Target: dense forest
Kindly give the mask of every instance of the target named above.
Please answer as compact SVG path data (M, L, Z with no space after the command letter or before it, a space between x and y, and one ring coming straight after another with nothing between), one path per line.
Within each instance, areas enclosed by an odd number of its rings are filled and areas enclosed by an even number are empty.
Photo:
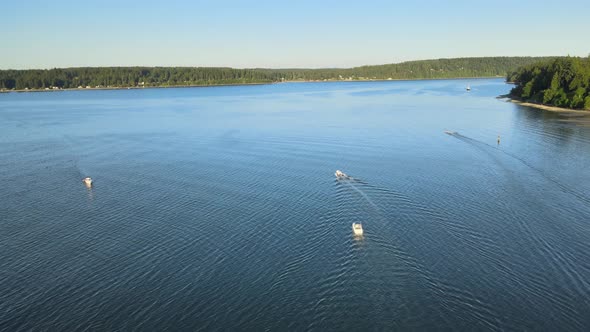
M413 79L477 77L503 76L519 67L543 60L548 60L553 58L527 57L481 57L477 58L462 58L412 61L395 64L368 66L343 69L244 69L189 67L92 67L39 70L0 70L0 90L85 88L175 86L258 83L266 83L286 81L321 80Z
M522 100L568 108L590 110L590 57L585 58L573 57L566 57L553 59L530 64L522 67L511 73L507 77L508 81L514 82L516 85L511 92L511 96L515 97Z

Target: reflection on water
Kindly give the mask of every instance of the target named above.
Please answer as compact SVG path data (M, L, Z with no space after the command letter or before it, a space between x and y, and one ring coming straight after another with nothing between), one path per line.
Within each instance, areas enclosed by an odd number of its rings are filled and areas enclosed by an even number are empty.
M88 200L91 201L94 199L94 196L92 187L88 187L87 190Z
M590 268L581 262L589 261L590 177L590 128L562 122L564 116L530 109L495 99L511 88L499 79L285 84L187 89L160 89L0 94L0 261L0 326L5 329L97 330L370 330L583 330L589 323ZM86 189L79 181L89 174L100 186ZM364 235L357 238L350 227L354 221L362 223ZM336 168L352 175L348 180L333 179Z

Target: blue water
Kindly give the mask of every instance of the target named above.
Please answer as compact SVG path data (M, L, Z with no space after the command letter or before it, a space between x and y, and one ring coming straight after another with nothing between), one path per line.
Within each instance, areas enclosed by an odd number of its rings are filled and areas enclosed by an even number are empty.
M253 86L0 94L0 330L308 330L587 330L590 317L590 128L563 115L526 108L495 98L512 88L499 79L380 82L294 83ZM351 223L362 222L365 236L354 238ZM339 168L353 178L337 181L332 173ZM80 179L90 175L96 183L87 190Z

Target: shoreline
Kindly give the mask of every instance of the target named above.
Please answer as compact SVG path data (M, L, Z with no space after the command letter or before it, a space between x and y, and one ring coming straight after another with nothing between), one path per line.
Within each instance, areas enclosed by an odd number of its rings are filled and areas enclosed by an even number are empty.
M480 77L467 77L445 78L427 78L405 79L374 79L352 80L342 80L338 79L322 80L300 80L286 81L270 82L248 83L234 83L216 84L194 85L153 86L141 86L119 87L109 87L73 88L49 89L34 89L4 90L0 90L0 94L5 93L48 92L79 91L110 90L121 90L144 89L155 89L178 88L188 88L211 87L234 86L266 85L289 83L308 83L353 82L373 82L396 81L416 81L439 80L455 80L482 79L503 78L503 76L484 76Z
M577 109L573 109L541 104L532 102L528 102L512 98L509 96L499 96L502 98L507 98L511 102L519 105L548 111L560 113L574 113L590 115L590 111L586 110Z
M12 90L0 90L0 94L3 93L25 93L32 92L36 93L41 92L53 92L76 91L85 91L108 90L129 90L152 89L182 88L216 87L231 86L263 85L272 84L276 82L262 82L260 83L234 83L218 84L196 85L185 85L163 86L141 86L119 87L106 87L74 88L46 89L32 89L24 90L26 89Z

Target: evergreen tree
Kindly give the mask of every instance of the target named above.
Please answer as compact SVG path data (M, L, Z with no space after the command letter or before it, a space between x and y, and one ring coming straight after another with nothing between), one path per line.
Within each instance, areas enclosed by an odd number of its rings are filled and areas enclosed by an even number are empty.
M539 62L524 66L511 73L507 77L508 81L513 81L516 85L511 92L512 96L525 100L544 104L577 109L585 109L590 110L590 58L566 57Z

